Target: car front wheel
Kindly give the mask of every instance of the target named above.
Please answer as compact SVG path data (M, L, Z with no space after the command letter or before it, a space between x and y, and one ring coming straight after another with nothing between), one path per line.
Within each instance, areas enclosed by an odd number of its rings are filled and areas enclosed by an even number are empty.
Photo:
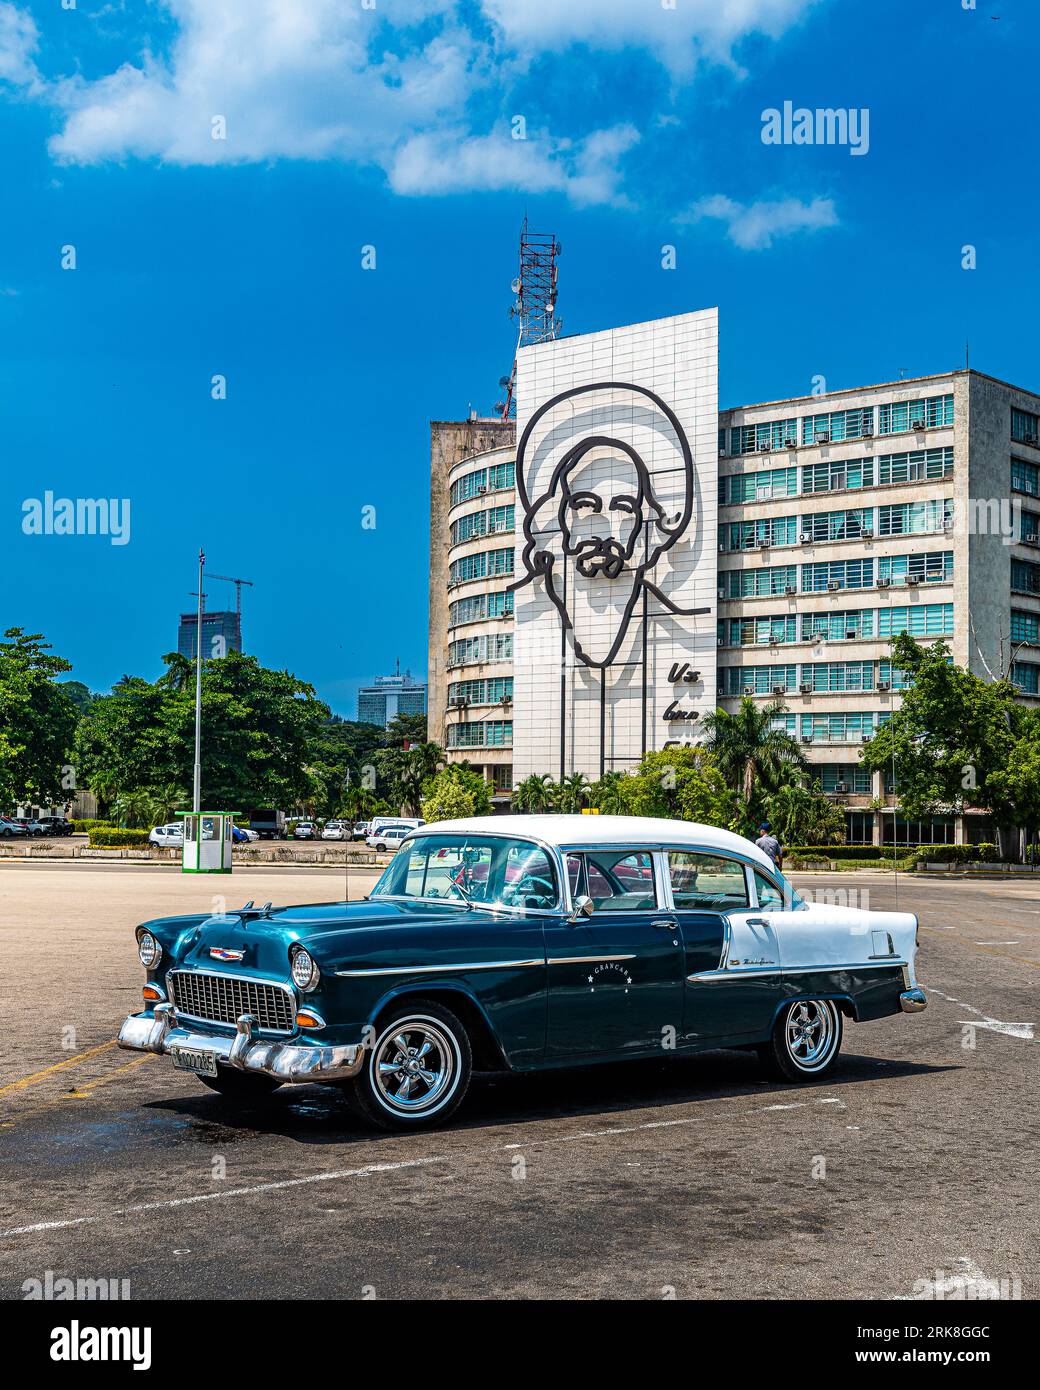
M415 1130L435 1127L448 1119L460 1106L468 1088L472 1071L472 1049L464 1026L452 1012L433 1001L417 1000L406 1006L402 1004L380 1024L375 1044L367 1051L363 1071L348 1085L348 1097L363 1116L385 1130Z
M832 1000L796 1000L786 1005L780 1010L769 1042L756 1049L764 1069L773 1079L791 1081L820 1079L832 1070L841 1045L843 1022L841 1011Z

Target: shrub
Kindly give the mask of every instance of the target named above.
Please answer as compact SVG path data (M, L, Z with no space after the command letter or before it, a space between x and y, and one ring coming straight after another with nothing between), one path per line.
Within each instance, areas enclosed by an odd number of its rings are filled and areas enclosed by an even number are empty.
M141 829L126 829L108 826L95 826L89 830L89 848L104 848L130 846L147 846L149 831Z
M112 828L112 823L106 820L98 819L75 819L71 822L75 833L87 833L96 827L105 828Z
M785 856L800 859L865 860L876 860L884 856L885 848L870 844L842 844L840 845L812 846L796 846L785 850Z

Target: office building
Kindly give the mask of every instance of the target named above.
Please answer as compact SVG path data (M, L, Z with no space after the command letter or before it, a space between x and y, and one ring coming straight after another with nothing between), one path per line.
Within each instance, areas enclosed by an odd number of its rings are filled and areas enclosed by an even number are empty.
M360 688L358 692L358 721L386 727L399 715L425 715L427 710L427 685L414 680L408 670L402 675L399 671L393 675L376 677L372 685Z
M217 659L226 655L231 650L242 652L241 621L238 612L226 611L203 612L202 621L203 644L202 648L204 660ZM196 653L197 613L181 614L179 626L177 649L179 654L194 661Z

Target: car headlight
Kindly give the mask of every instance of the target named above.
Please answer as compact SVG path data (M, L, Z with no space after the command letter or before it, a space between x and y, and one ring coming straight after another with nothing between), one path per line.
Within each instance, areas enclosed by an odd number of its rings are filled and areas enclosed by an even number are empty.
M162 948L158 940L149 931L142 931L138 938L138 952L141 963L146 970L150 970L157 966L162 956Z
M305 948L299 948L293 955L291 965L291 974L294 983L299 990L307 992L316 988L320 978L320 973L314 960Z

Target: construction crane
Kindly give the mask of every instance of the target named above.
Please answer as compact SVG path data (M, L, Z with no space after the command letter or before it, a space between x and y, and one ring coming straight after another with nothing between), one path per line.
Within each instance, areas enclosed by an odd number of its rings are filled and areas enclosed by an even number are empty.
M203 577L233 583L236 587L236 614L239 620L241 619L241 586L246 585L253 588L253 582L242 578L218 575L207 572Z

